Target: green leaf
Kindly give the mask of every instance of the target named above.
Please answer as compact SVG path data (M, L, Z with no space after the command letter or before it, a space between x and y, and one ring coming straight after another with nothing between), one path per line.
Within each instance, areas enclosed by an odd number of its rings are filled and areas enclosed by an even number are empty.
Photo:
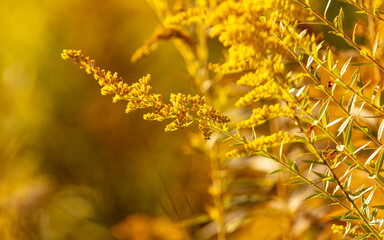
M311 119L304 117L298 116L299 120L303 122L308 124L312 124L313 123Z
M313 56L316 58L318 58L318 52L319 48L317 48L316 43L312 43L311 47Z
M318 82L319 83L321 83L321 78L318 72L311 66L310 71L310 72L313 76Z
M338 26L337 26L340 31L343 32L344 32L343 29L344 21L343 23L344 19L344 13L341 7L339 12L338 19Z
M279 169L272 171L274 172L272 172L267 175L271 175L284 171L288 171L288 169L282 168L283 169Z
M328 135L326 134L319 134L315 136L314 141L315 142L319 141L320 140L328 137Z
M307 182L303 181L294 181L296 182L291 182L288 184L294 185L307 184Z
M353 32L352 35L352 39L353 43L356 43L355 40L356 31L358 23L357 25L357 22L354 26Z
M384 119L383 119L380 125L378 130L377 139L380 140L382 138L384 129Z
M372 153L365 163L365 165L368 165L373 158L379 153L384 146L384 145L381 145L378 149L374 150L376 151Z
M291 167L295 172L299 173L299 169L296 163L294 162L293 161Z
M344 189L347 189L348 191L351 182L352 176L352 174L350 174L347 178L344 183Z
M329 124L329 116L328 111L325 111L324 117L322 118L322 122L325 126Z
M384 210L384 205L376 205L374 206L370 206L373 208Z
M350 79L350 81L349 85L352 86L358 77L359 73L359 69L356 69L352 75Z
M354 155L365 148L367 146L372 142L370 140L369 142L365 144L359 148L353 153Z
M371 221L377 217L378 209L376 208L372 211L371 216L370 222Z
M376 36L372 52L372 56L374 59L375 55L375 54L377 50L378 45L378 41L379 33L377 33Z
M302 162L310 164L325 165L323 162L321 162L313 160L302 160Z
M375 64L369 63L353 63L349 65L353 66L375 66Z
M326 126L326 128L328 128L333 125L339 122L345 118L340 118L338 119L337 119L333 121Z
M357 75L357 89L362 95L363 93L363 89L364 85L362 81L360 73Z
M346 84L338 78L334 80L334 83L339 86L347 90L349 90ZM336 68L335 69L336 71Z
M260 152L256 152L255 155L261 156L269 159L272 159L270 156L262 151L258 151Z
M382 89L380 94L380 98L379 103L380 107L384 105L384 89Z
M337 132L337 137L341 134L348 125L348 124L351 120L353 116L352 115L350 116L342 123Z
M349 113L352 113L353 109L354 109L357 97L356 94L353 94L350 99L348 103L347 110Z
M379 82L376 86L373 92L371 99L371 101L374 101L375 98L381 83Z
M345 217L339 220L343 221L347 221L358 220L361 218L354 216L347 216Z
M329 105L330 99L329 97L326 102L325 102L320 109L319 114L319 120L321 120L326 112L327 109Z
M370 116L364 116L361 118L380 118L384 117L384 115L374 115Z
M375 174L378 175L379 175L379 173L382 167L384 160L384 151L381 151L381 152L377 160L375 167Z
M370 186L370 187L363 188L359 190L352 194L354 197L356 199L366 193L370 191L374 188L374 186Z
M369 227L368 227L364 224L360 224L360 225L364 230L366 233L371 233L371 231Z
M323 194L320 192L316 192L318 193L315 193L305 198L303 201L305 201L315 198L319 197L321 197L319 196Z
M310 57L308 58L306 68L308 68L312 63L314 59L312 56L308 56Z
M350 57L343 66L340 73L340 76L344 76L342 75L346 72L346 68L347 69L352 58L353 57Z
M329 177L328 176L322 173L315 171L313 171L316 175L322 179L325 178Z
M346 131L345 133L344 131L344 144L347 150L351 153L355 152L354 151L354 147L352 142L351 141L352 129L353 123L351 120L348 125L348 127Z
M355 216L353 216L354 212L353 210L348 210L344 215L343 213L343 217L342 215L340 219L342 221L357 220L360 219Z
M334 63L333 55L331 49L328 49L328 53L327 58L328 67L331 71L333 69Z
M329 0L326 6L324 13L324 18L326 18L326 14L331 2L331 0Z

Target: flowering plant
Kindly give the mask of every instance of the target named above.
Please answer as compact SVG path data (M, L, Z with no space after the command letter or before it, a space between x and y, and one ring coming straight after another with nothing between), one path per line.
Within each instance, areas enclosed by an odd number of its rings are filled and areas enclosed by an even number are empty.
M113 102L127 101L127 114L139 108L152 108L151 112L144 114L144 119L157 121L174 120L165 127L166 132L184 128L196 122L205 139L214 143L204 150L212 162L212 185L207 188L213 200L207 210L210 220L216 224L215 236L222 240L232 235L238 237L242 235L238 230L246 225L247 220L256 221L249 208L240 220L232 220L229 213L238 212L246 202L254 206L265 206L265 201L252 201L250 197L258 195L251 191L236 193L233 183L242 178L237 169L229 167L231 162L262 161L271 161L280 166L272 172L290 172L282 181L297 185L309 185L314 191L303 200L326 199L323 205L333 205L322 215L327 217L327 224L320 227L319 232L333 231L356 239L382 239L384 235L383 220L383 202L384 178L381 174L384 160L383 137L384 127L383 50L379 32L383 24L383 1L364 1L346 0L332 20L330 9L340 3L329 0L324 6L307 0L242 0L178 1L170 9L164 0L147 0L161 19L161 25L147 41L133 55L132 60L136 61L149 54L162 42L172 40L185 60L187 69L194 82L196 95L172 94L168 103L164 102L162 95L150 93L149 75L130 85L117 75L95 66L95 62L82 55L81 51L65 50L62 54L63 59L72 59L102 86L101 93L114 95ZM309 225L298 227L302 222L291 220L289 229L267 239L275 239L284 236L290 239L304 238L310 231ZM217 39L225 50L225 60L218 63L208 62L210 50L207 41L208 37ZM298 207L292 210L300 221L321 222L315 217L299 217ZM347 50L332 45L335 37L342 39L347 45ZM361 15L345 15L343 9L356 10L366 19L363 25ZM328 30L320 31L317 25L325 26ZM291 188L292 194L303 187ZM349 29L347 21L355 22ZM247 196L246 200L240 201L240 196ZM223 94L234 98L219 97ZM228 141L232 141L233 145L228 147ZM274 186L279 186L277 179Z

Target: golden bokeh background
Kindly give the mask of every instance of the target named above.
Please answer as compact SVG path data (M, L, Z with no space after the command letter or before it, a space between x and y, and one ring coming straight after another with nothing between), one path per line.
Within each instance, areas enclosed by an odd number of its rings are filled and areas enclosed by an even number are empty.
M146 1L94 0L1 0L0 5L0 27L1 31L0 50L0 146L0 239L116 239L111 230L117 224L132 214L140 213L150 216L164 216L176 219L203 212L209 164L202 159L182 159L184 149L180 148L186 140L186 131L164 134L164 123L146 122L142 120L142 113L124 114L124 104L112 104L112 98L100 96L98 83L73 64L60 58L63 49L80 49L96 61L98 65L105 69L118 72L126 81L132 83L148 73L152 74L152 85L155 91L168 96L170 92L190 93L192 88L181 58L172 44L165 44L150 56L134 64L130 62L131 55L155 29L159 21Z
M96 81L69 61L63 61L60 56L63 49L79 50L96 61L97 65L113 72L117 72L129 83L135 82L141 77L150 73L153 92L162 93L166 100L171 92L193 93L193 85L190 80L182 58L172 43L165 43L149 56L135 63L130 62L132 54L151 34L160 22L146 0L0 0L0 7L0 150L0 239L8 240L51 239L57 240L72 239L139 239L188 239L183 229L174 224L184 220L193 239L214 239L215 227L209 224L207 213L212 200L209 195L210 177L210 161L199 148L204 137L194 128L164 134L165 123L142 121L142 111L127 115L123 103L113 104L110 96L102 96ZM240 171L240 178L250 178L255 196L262 196L261 204L249 206L247 212L238 211L233 216L251 216L242 228L227 239L280 239L284 233L292 231L291 226L299 221L306 239L339 239L339 235L332 234L328 204L318 199L305 203L301 202L311 191L294 191L286 184L287 176L276 176L265 178L267 172L273 170L273 164L259 161L259 171ZM222 58L221 47L212 40L208 40L212 51L210 57L216 60ZM345 48L345 44L326 34L326 39L339 48ZM335 16L341 4L335 3L329 14ZM262 201L275 200L272 207ZM246 161L230 162L246 165ZM352 24L348 22L346 28L351 29ZM314 221L302 221L308 217ZM226 93L222 93L222 98L227 98ZM244 187L240 181L239 188ZM156 238L150 237L159 234Z

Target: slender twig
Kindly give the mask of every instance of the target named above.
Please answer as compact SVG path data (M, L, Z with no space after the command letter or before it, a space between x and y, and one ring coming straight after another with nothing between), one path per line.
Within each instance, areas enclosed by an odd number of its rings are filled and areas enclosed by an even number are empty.
M380 17L382 16L376 15L376 14L372 12L368 9L358 4L358 3L351 0L345 0L345 1L354 6L362 11L363 11L368 15L378 20L384 21L384 18Z
M343 36L342 37L347 43L358 51L359 51L360 55L367 59L370 62L380 69L383 73L384 71L384 67L375 59L371 56L367 54L361 54L362 48L359 46L342 31L334 26L331 22L327 20L324 16L314 9L304 1L302 0L294 0L296 1L303 5L306 9L308 9L317 17L324 23L339 35Z

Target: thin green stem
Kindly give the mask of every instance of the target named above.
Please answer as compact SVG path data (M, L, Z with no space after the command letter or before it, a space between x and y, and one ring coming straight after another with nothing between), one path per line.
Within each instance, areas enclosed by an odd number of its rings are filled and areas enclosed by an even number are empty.
M374 13L370 11L366 8L362 6L361 6L355 2L351 0L344 0L346 1L350 4L354 6L362 11L363 11L368 15L378 20L384 21L384 18L380 17L382 16L377 15Z
M315 83L316 84L320 84L318 81L310 72L298 58L297 54L292 51L291 49L287 48L288 50L308 75ZM374 176L374 174L367 168L356 159L353 155L353 153L349 153L346 149L342 150L345 151L348 156L360 167L369 174ZM349 113L337 100L328 90L324 88L324 91L329 98L346 114L349 115ZM330 133L326 127L321 127L323 126L319 123L318 122L318 127L320 127L322 132L326 134L332 141L338 145L342 144L334 137L332 133ZM364 133L375 143L379 146L381 146L381 144L373 135L368 132ZM384 182L380 179L376 177L375 176L375 180L384 190ZM362 129L364 127L354 118L352 118L352 120L358 127ZM308 114L306 115L311 118L313 122L316 119L313 119L312 115Z
M334 26L331 22L327 20L324 16L314 9L304 1L302 0L295 0L305 7L307 9L308 9L317 17L324 23L339 35L344 39L347 43L358 51L359 51L360 55L365 58L370 62L380 69L383 73L384 71L384 67L375 59L371 56L367 54L361 54L362 48L360 47L342 31Z
M286 47L286 48L296 60L300 65L302 68L308 75L315 84L321 84L313 75L303 63L299 60L299 56L293 51L288 47ZM329 89L324 88L323 91L343 112L344 114L349 115L351 114L345 108L328 90ZM381 142L370 133L368 132L364 132L376 145L381 146ZM351 118L354 122L360 129L364 128L359 121L358 122L355 118ZM374 107L377 110L384 114L384 111L379 109L368 101L367 103ZM329 71L329 69L323 66L324 69L332 74L334 74L333 72ZM351 88L345 84L345 85L349 87L349 89L354 90ZM365 100L364 97L363 100Z
M327 168L332 175L332 177L336 182L346 199L352 206L354 211L358 216L365 224L375 236L377 239L381 239L379 232L376 228L372 227L373 226L369 224L369 220L367 219L366 218L355 203L355 202L350 196L342 184L330 165L329 165L327 161L323 156L318 150L314 143L310 140L310 138L307 133L302 127L300 124L299 118L298 120L297 118L295 119L306 139L307 144L311 145L312 148L315 149L316 153L316 157L321 160L321 161Z

